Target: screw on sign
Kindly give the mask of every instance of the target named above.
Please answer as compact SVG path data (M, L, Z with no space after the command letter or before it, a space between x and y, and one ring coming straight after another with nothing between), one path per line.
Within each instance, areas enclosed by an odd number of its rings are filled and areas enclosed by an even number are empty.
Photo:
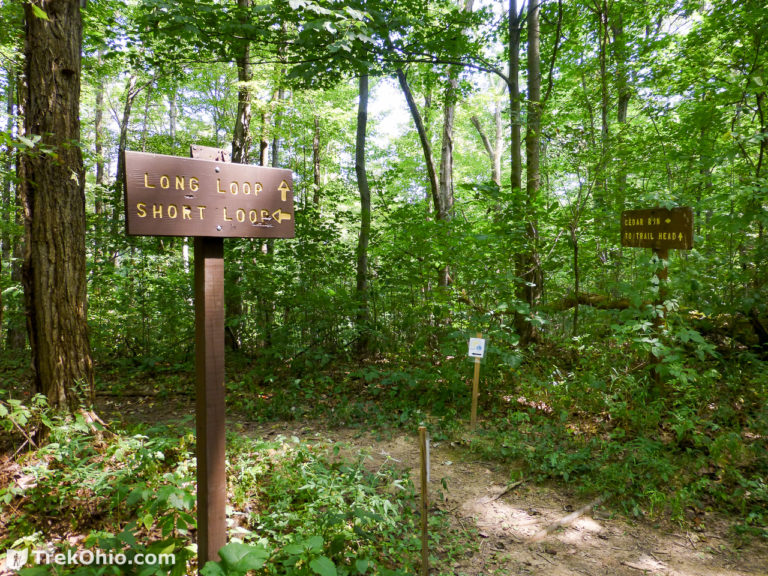
M132 235L194 237L195 280L196 419L197 441L198 565L201 570L207 561L219 559L218 552L226 543L225 405L224 337L225 333L223 239L227 237L260 238L294 238L293 182L290 170L229 163L229 153L215 148L191 146L192 159L133 152L125 152L126 180L125 201L127 234Z

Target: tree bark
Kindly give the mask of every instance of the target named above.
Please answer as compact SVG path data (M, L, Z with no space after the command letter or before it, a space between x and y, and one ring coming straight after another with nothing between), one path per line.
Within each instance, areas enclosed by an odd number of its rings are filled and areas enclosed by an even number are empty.
M127 147L128 131L133 104L135 99L141 91L143 87L137 87L138 78L136 74L132 73L129 78L126 87L124 104L122 118L120 124L120 133L118 145L117 167L112 212L112 233L116 235L118 232L124 191L126 182L124 153Z
M23 94L25 102L25 132L28 137L41 135L41 145L57 155L34 152L23 155L21 165L21 185L25 226L25 243L23 278L35 389L46 396L52 407L74 411L93 402L93 368L86 318L85 200L84 187L85 177L80 146L79 102L80 98L82 25L79 0L35 0L24 4L25 32L26 85ZM33 4L46 12L48 20L34 15Z
M536 338L536 330L531 321L531 317L539 302L542 293L543 277L538 251L538 225L536 209L540 184L540 132L541 110L541 83L539 33L539 4L531 4L527 17L528 33L528 51L527 55L528 85L527 122L525 141L526 145L526 192L524 204L525 234L525 247L519 255L517 276L522 279L517 296L528 305L529 311L527 315L518 315L516 319L516 328L520 338L520 343L523 348Z
M104 159L103 155L104 151L104 128L103 123L104 101L104 83L100 80L97 86L94 116L94 150L96 158L96 184L100 186L104 185ZM100 193L96 200L95 211L97 214L101 214L103 209L103 202Z
M236 59L238 74L238 99L236 120L233 133L231 163L247 164L249 160L250 149L252 141L251 125L252 91L251 84L253 76L252 67L250 61L250 42L245 42L240 53ZM238 0L238 7L246 11L251 5L251 0Z
M495 137L493 144L486 133L478 117L474 115L471 117L471 121L478 133L491 163L491 179L497 186L501 187L501 156L503 149L503 138L501 116L501 109L497 102L494 114Z
M453 150L453 137L456 103L456 95L458 88L458 80L454 71L449 69L445 96L441 153L439 189L440 203L436 208L436 216L439 221L448 222L452 219L452 213L454 201L453 164L454 157ZM447 262L438 268L438 287L448 287L451 283L450 266Z
M0 193L0 215L5 223L14 221L16 211L12 196L12 180L10 176L13 169L15 156L13 147L8 145L3 156L4 169L2 175L2 189ZM8 132L12 134L15 121L15 71L9 67L7 71L6 98L6 109L8 125ZM5 262L10 262L12 239L10 228L4 228L3 233L0 237L0 278L2 274L2 268ZM0 337L2 336L4 323L4 313L5 307L2 300L2 292L0 292Z
M406 99L407 104L416 128L425 158L431 195L437 212L439 213L441 200L439 191L440 189L431 144L422 118L403 70L399 68L395 72Z
M7 321L6 346L12 350L21 350L26 346L27 336L23 319L23 304L13 305L14 316L18 316L19 320ZM21 72L17 71L15 75L15 111L13 110L12 99L7 110L14 113L8 117L14 122L11 129L16 135L21 128L21 120L24 116L24 96L25 84ZM8 245L11 251L10 262L12 283L17 285L22 284L23 238L9 236ZM20 209L22 204L20 185L16 184L12 200L9 195L9 203L13 211L11 217L18 227L23 227L23 217ZM20 152L9 149L9 175L15 162L17 180L21 175L21 163Z
M365 152L367 123L368 117L369 79L367 74L362 74L359 79L359 100L357 122L355 157L355 167L361 204L361 220L357 251L356 290L356 295L358 306L357 311L358 351L365 352L369 349L370 339L369 287L368 278L368 250L371 222L371 196L367 177Z
M510 150L511 172L510 182L513 195L517 194L522 188L522 167L521 122L520 118L521 106L519 84L520 60L520 44L522 15L517 9L517 0L509 0L509 13L508 17L509 39L508 89L510 102L511 120L510 128L511 146Z
M253 77L252 67L250 61L250 42L245 41L236 60L238 75L238 100L235 124L233 132L231 162L239 164L248 164L249 160L252 141L251 120L252 116L252 91L251 84ZM227 332L226 337L227 343L232 350L237 350L240 346L240 326L243 313L243 303L240 287L242 276L241 271L237 268L232 271L228 279L231 289L225 293L226 299ZM238 0L238 7L243 10L247 10L251 5L251 0Z
M319 118L316 114L314 117L314 125L312 151L313 171L313 184L314 188L312 201L315 206L319 206L321 195L320 191L321 177L320 150L320 123Z
M172 92L169 97L169 135L171 142L172 147L176 147L177 124L178 114L178 98L176 89L172 89Z

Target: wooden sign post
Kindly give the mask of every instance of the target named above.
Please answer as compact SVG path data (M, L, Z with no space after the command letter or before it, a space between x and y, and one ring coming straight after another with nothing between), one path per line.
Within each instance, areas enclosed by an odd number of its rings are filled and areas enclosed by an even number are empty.
M472 388L470 425L472 430L476 429L479 388L480 364L485 352L485 340L482 339L482 334L478 332L476 338L470 338L469 345L468 356L474 358L474 370Z
M657 315L654 322L659 331L666 323L666 311L663 307L667 297L668 263L670 249L690 250L693 246L693 215L691 207L679 207L671 209L657 208L623 211L621 218L621 245L627 247L642 247L651 248L656 258L661 264L661 268L657 270L656 275L658 282L658 294L655 304ZM659 388L661 384L659 371L655 367L653 371L656 387ZM657 365L658 361L652 354L652 362Z
M272 238L294 238L292 173L288 170L229 163L227 153L214 148L192 146L193 159L132 152L124 153L127 178L125 197L127 234L132 235L194 237L196 386L198 569L202 569L207 561L219 559L218 552L226 543L225 379L224 237Z
M429 496L428 488L430 471L429 452L429 437L425 426L419 426L420 461L421 509L420 507L421 519L421 576L429 576L429 533L428 528Z

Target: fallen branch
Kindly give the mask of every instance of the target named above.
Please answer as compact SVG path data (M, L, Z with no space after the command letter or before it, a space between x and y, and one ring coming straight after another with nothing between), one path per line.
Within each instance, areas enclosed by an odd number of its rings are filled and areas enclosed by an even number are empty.
M593 508L603 503L608 499L609 495L604 494L593 501L543 529L527 540L528 543L534 543L543 540L553 532L559 528L567 526Z
M486 504L490 503L497 500L526 482L526 479L522 479L508 485L506 488L497 494L491 497L486 497L481 500L481 503Z
M577 304L582 305L590 306L597 309L610 310L622 310L629 309L631 306L629 299L625 298L614 299L606 295L580 292L577 297L572 294L550 304L545 307L552 311L564 311L575 307ZM651 304L648 302L643 302L643 306Z

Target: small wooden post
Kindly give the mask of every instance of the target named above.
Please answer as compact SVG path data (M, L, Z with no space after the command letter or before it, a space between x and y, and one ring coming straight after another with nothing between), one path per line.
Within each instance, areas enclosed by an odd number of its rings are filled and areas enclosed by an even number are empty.
M419 429L421 472L421 538L422 542L421 559L421 576L428 576L429 572L428 520L428 491L429 459L427 430L425 426L420 426Z
M479 391L479 385L480 367L481 359L475 356L474 361L474 368L471 403L471 416L470 423L472 431L476 428ZM477 338L482 338L482 334L478 332L477 334Z

